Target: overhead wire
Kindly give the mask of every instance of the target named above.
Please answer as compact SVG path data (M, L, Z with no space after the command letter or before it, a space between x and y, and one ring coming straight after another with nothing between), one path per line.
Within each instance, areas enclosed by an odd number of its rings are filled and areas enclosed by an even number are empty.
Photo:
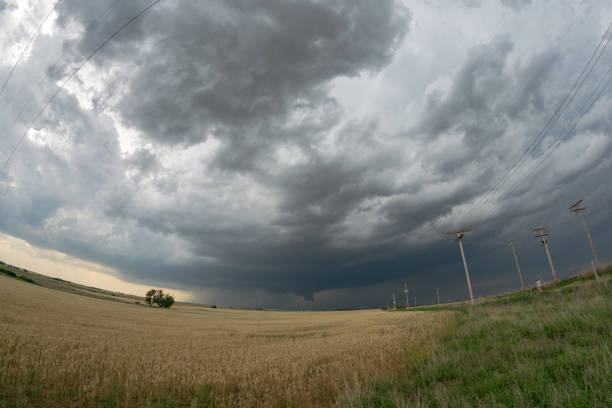
M483 207L490 202L495 191L509 178L520 165L530 152L534 150L535 148L548 133L548 132L561 116L580 90L596 64L597 64L609 42L609 38L602 47L603 41L607 38L612 26L611 22L584 68L568 93L559 105L551 117L547 122L536 138L526 150L522 154L517 161L499 182L483 197L484 201L473 207L466 217L470 215L475 211ZM597 54L596 62L591 63ZM587 74L586 71L590 64Z
M529 153L535 149L556 123L575 98L599 61L610 41L610 36L612 28L612 21L611 21L596 47L576 80L569 91L562 100L555 110L553 114L549 119L533 141L509 170L496 185L475 203L472 207L461 219L460 224L476 211L480 209L490 202L496 191L501 187L523 162Z
M561 146L563 142L572 131L574 131L577 125L588 112L601 96L609 84L612 80L612 65L610 67L605 75L601 80L589 98L585 102L582 107L579 114L570 126L566 128L563 138L555 143L551 149L543 156L541 160L535 162L535 164L527 173L507 194L510 194L516 191L546 160ZM608 78L606 81L606 75ZM591 100L590 103L587 101Z
M59 86L30 122L0 169L0 174L6 169L12 158L31 128L50 104L52 103L59 93L64 87L80 70L88 62L103 48L126 28L143 15L162 0L155 0L142 9L108 37L85 58L64 80Z
M38 26L36 30L30 37L27 43L22 49L21 53L9 72L0 90L0 97L1 97L8 84L14 73L17 67L21 61L27 50L32 43L38 36L43 26L52 14L62 2L64 0L58 0L48 13L45 16Z
M39 89L45 79L44 75L38 82L36 86L31 90L28 91L28 96L24 103L21 106L18 113L8 129L5 133L10 134L12 130L19 120L27 107L33 98L37 89ZM106 7L106 8L87 24L81 35L82 36L91 30L91 28L105 16L112 9L122 0L115 0ZM66 49L61 54L53 63L48 66L45 70L51 70L55 68L59 62L63 59L66 54Z

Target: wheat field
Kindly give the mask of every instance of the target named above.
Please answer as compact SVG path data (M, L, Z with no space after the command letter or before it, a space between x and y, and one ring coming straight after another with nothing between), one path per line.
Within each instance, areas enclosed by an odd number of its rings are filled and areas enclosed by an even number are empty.
M423 313L393 313L376 310L329 312L257 311L179 305L169 310L165 310L107 301L48 289L0 275L2 292L0 312L0 379L1 405L6 406L109 406L118 407L151 406L332 406L339 403L337 395L347 395L375 379L393 377L406 362L406 354L430 345L454 320L449 312Z

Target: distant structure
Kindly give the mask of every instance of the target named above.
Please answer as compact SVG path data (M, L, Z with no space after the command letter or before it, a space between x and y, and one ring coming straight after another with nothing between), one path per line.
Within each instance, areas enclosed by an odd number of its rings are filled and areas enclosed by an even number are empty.
M392 299L393 309L396 310L397 310L396 294L394 292L392 295Z
M409 292L406 281L405 283L404 281L404 291L406 303L406 308L410 307L409 306L409 298L408 294Z

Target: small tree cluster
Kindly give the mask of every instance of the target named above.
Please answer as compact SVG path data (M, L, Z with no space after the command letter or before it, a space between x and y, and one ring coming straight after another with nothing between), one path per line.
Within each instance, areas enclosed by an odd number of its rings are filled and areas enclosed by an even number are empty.
M174 300L172 296L163 292L161 289L150 289L145 296L145 302L150 306L155 306L168 308L172 306L174 302Z

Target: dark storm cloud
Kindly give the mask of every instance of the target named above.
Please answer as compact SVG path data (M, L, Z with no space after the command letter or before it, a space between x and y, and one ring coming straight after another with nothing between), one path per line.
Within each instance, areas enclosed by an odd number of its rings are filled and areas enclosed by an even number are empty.
M465 242L477 295L512 286L513 277L504 270L491 272L489 266L505 255L507 238L523 237L539 221L555 225L555 236L562 240L574 231L564 208L577 198L587 198L598 225L611 217L605 206L612 193L598 182L610 171L610 91L603 96L557 151L549 166L539 167L526 186L510 191L525 169L478 211L466 216L465 208L492 188L537 133L582 67L574 52L600 37L599 27L582 37L543 39L537 45L521 42L512 21L483 38L461 43L458 60L444 61L453 32L444 30L443 42L414 43L407 26L427 23L394 2L278 1L182 3L164 1L107 45L58 98L27 137L9 174L0 177L7 199L1 201L0 229L33 243L117 268L123 279L201 291L214 303L265 306L270 298L279 306L301 307L308 302L283 297L288 291L318 302L337 293L352 306L380 306L379 300L350 297L373 287L378 294L407 280L418 294L444 282L447 300L466 296L456 243L440 239L457 222L477 227ZM122 1L106 12L108 5L66 0L59 10L57 39L47 36L36 42L29 64L17 72L10 97L22 101L18 84L29 89L28 70L37 68L56 81L147 3ZM374 95L369 88L424 90L398 110L410 124L395 130L383 121L384 99L368 113L355 115L335 87L339 78L352 79L361 103ZM561 131L557 128L527 160L527 168L535 164ZM417 64L430 64L419 86L406 86ZM59 46L67 56L55 69L45 70ZM539 247L524 247L525 259L537 264ZM577 264L561 244L558 257L564 265ZM35 94L39 105L53 89L52 82ZM478 2L466 2L468 16L486 7ZM10 123L17 107L0 113L2 124ZM388 80L384 68L395 63L394 71L403 73ZM84 28L81 37L68 31L77 21ZM396 61L399 47L412 58ZM604 230L594 228L595 240L607 237ZM538 269L525 267L527 275L534 277ZM563 117L560 128L570 122L571 115ZM593 182L585 182L579 175L586 173ZM17 127L25 128L26 114Z
M104 52L105 64L114 59L137 63L130 67L130 84L119 106L126 123L141 129L150 137L165 143L196 143L206 138L209 132L219 131L235 140L238 150L248 126L287 114L297 104L321 97L320 86L339 76L355 76L364 71L376 71L388 64L395 48L402 41L409 15L392 1L372 2L335 1L273 2L268 1L226 2L211 1L204 7L194 3L183 4L179 7L165 5L152 11L135 29L131 26L127 36L120 36L121 42ZM147 38L149 45L134 52L125 52L124 40L130 41L135 38ZM80 48L86 51L100 34L94 30L81 41ZM130 15L126 10L120 8L112 11L119 16ZM265 133L251 136L265 138Z
M109 221L122 223L121 231L134 220L139 230L134 239L175 236L186 242L192 254L213 261L199 261L197 266L172 265L172 280L191 285L204 283L215 286L232 287L239 280L249 287L258 286L277 291L294 290L309 298L333 272L334 266L353 260L356 254L335 252L329 248L331 232L326 231L343 220L347 213L366 197L391 194L392 187L379 184L377 172L391 164L389 158L371 148L362 164L348 152L325 158L310 149L341 120L342 113L333 99L327 96L326 82L339 76L354 76L364 72L375 72L388 64L407 27L407 13L392 2L378 4L349 2L311 3L214 3L204 10L191 6L161 10L129 33L127 49L145 26L154 31L146 36L156 45L136 53L142 65L130 65L135 55L128 59L125 50L116 54L117 45L104 53L104 63L114 60L128 63L131 78L117 105L127 125L135 126L149 138L171 144L201 142L210 131L221 140L222 146L214 162L223 169L251 169L255 180L279 196L279 215L270 226L242 225L207 206L196 185L177 193L177 187L168 189L159 162L153 154L141 149L124 159L122 167L137 170L139 179L151 177L155 191L181 195L173 209L146 210L137 198L143 188L117 179L102 188L100 208ZM286 169L279 177L260 167L257 156L266 156L280 144L297 147L307 153L307 164ZM167 280L167 261L155 268L146 258L133 263L134 255L114 254L111 264L139 276ZM366 143L376 131L375 125L346 125L340 135L341 143ZM109 264L104 251L92 251L87 240L66 240L62 245L85 257ZM78 49L84 51L92 47L94 37L106 29L86 31ZM90 20L96 13L83 9L59 20L64 25L69 19ZM95 106L109 106L105 99L112 96L111 86L93 99ZM295 277L308 274L316 279L309 283ZM63 12L69 12L76 3L69 3ZM291 115L301 116L302 120L292 121ZM320 272L311 272L312 267L322 267ZM120 16L126 10L112 10Z
M237 279L247 286L258 283L273 291L291 290L309 299L317 290L344 287L349 280L353 286L372 283L372 275L355 271L370 269L373 261L379 267L384 264L388 278L401 274L398 238L450 213L454 206L469 199L487 184L474 188L449 185L442 194L429 194L417 180L398 184L393 175L398 168L406 164L403 152L385 140L375 122L348 122L337 131L335 152L309 150L306 162L283 169L280 175L272 174L261 168L253 168L254 179L274 192L278 199L278 217L266 228L256 225L229 225L216 219L202 206L193 206L186 217L184 207L176 211L143 215L138 205L130 206L137 211L123 216L137 220L148 229L163 234L174 234L191 242L193 253L221 260L220 264L202 264L207 276L221 288L231 287ZM493 118L503 122L529 109L539 97L540 87L521 88L503 72L507 66L506 55L513 48L507 39L501 38L472 50L458 72L448 96L437 105L430 105L425 122L436 136L449 131L449 126L434 121L451 115L458 124L471 120L469 128L459 127L452 131L468 133L479 127L486 127L479 131L484 137ZM357 247L337 245L344 241L343 224L351 214L359 224L363 206L367 200L380 200L379 205L369 211L376 214L377 220L365 245L354 237L348 237ZM448 164L458 152L446 151L442 153L424 152L423 163L427 169L429 179L441 183L453 181L452 172L461 170ZM518 71L522 82L540 75L542 61L555 61L537 55ZM320 133L329 133L336 122L332 121L323 127L302 129L298 132L311 140L320 140ZM189 269L174 272L180 281L196 283L200 279L197 271ZM479 155L478 144L468 142L468 154ZM513 98L500 98L498 93L513 94ZM411 262L416 264L420 255L414 254ZM503 127L494 129L501 137ZM469 167L460 171L468 175ZM449 260L440 258L443 265Z
M483 143L487 139L499 137L507 129L510 119L514 119L523 112L536 113L543 110L543 98L541 88L545 85L551 70L558 59L557 55L551 51L536 55L523 66L510 71L506 60L513 47L512 42L506 37L497 37L491 43L476 47L471 50L466 61L460 68L453 81L452 87L447 95L443 97L435 93L428 98L425 116L415 131L431 137L436 137L443 133L454 132L465 134L467 142L471 144Z

